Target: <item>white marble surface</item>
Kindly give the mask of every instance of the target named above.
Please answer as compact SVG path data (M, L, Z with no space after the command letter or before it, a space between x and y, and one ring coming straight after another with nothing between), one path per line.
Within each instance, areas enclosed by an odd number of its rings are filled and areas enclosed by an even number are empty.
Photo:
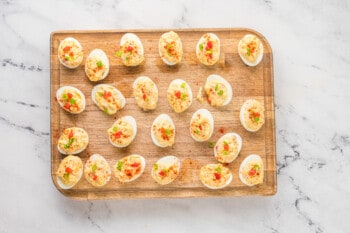
M212 232L254 232L273 233L296 232L350 232L350 135L349 110L350 64L350 0L320 1L253 0L241 1L187 1L183 0L165 1L90 0L64 1L43 0L35 1L0 0L0 140L1 150L0 175L1 190L0 207L0 232ZM85 202L67 199L58 192L53 185L50 176L49 121L49 40L50 32L62 29L168 28L190 28L195 27L250 27L263 33L270 42L274 53L278 175L278 193L271 197L213 198L199 199L121 200Z

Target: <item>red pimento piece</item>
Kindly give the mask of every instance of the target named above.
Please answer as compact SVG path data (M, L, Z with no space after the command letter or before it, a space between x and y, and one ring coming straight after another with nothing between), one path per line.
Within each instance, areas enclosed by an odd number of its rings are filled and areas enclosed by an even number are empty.
M119 131L114 134L114 135L116 139L122 138L121 137L122 135L122 131Z
M70 99L74 96L73 95L72 93L67 93L68 99Z
M181 97L181 92L179 91L175 91L175 97L178 99L182 98Z
M67 103L64 105L64 108L69 110L71 106L71 104Z
M73 137L74 135L74 134L73 130L71 130L68 136L69 139Z
M108 91L104 91L103 95L104 99L107 99L112 96L112 93Z
M72 53L71 51L69 54L70 57L73 57L74 55L73 51Z
M158 173L158 174L163 177L165 176L165 172L163 170Z
M214 173L215 178L216 180L220 180L221 176L222 175L218 173Z
M73 171L70 167L66 167L65 170L65 172L70 173L74 172Z
M199 125L199 130L202 130L202 125Z
M207 43L207 47L210 48L206 50L208 50L213 48L213 44L212 41L208 41Z
M249 176L254 176L256 173L256 171L253 167L248 173Z
M64 53L66 53L70 51L71 47L72 46L67 46L63 48Z
M228 144L224 144L224 150L227 151L229 150L229 145Z
M254 112L252 113L253 117L260 117L260 113L258 112Z
M98 176L96 175L95 176L94 174L93 179L95 182L98 178Z
M135 49L131 46L128 46L127 48L127 52L131 52Z
M141 164L136 162L132 164L129 166L136 168L134 167L139 167L140 165Z
M145 102L147 98L147 96L144 92L142 97Z

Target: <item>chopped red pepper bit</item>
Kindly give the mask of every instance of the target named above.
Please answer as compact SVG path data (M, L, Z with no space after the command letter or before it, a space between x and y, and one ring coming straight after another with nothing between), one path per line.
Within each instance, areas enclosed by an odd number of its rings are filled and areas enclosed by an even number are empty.
M144 101L147 99L147 96L144 92L142 97Z
M158 174L161 176L165 176L165 173L162 169Z
M104 91L103 95L104 99L109 99L107 98L112 96L112 93L108 91Z
M181 98L181 92L179 91L175 91L175 97L179 99Z
M256 173L256 171L253 167L248 173L249 176L254 176Z
M221 178L221 174L217 173L214 173L215 179L218 180Z
M72 93L67 93L68 99L70 99L74 96L73 95Z
M132 167L139 167L140 165L141 164L136 162L130 165Z
M119 131L114 134L114 135L116 139L122 138L121 137L123 133L122 132L122 131Z
M73 51L72 53L71 51L69 54L70 57L73 57L74 55Z
M71 130L68 136L69 139L73 137L74 135L74 134L73 130Z
M224 150L227 151L229 150L229 145L228 144L224 144Z
M213 45L212 41L208 41L207 43L207 47L210 49L214 48L213 47Z
M66 167L65 170L65 172L70 173L74 172L73 171L70 167Z
M67 46L63 48L63 51L66 53L70 51L71 47L72 46Z
M98 178L98 176L96 175L95 176L94 174L93 179L95 182Z
M202 130L202 125L199 125L199 129Z
M127 52L131 52L135 49L133 47L129 45L127 48Z
M69 110L71 106L69 103L66 103L64 106L64 108Z

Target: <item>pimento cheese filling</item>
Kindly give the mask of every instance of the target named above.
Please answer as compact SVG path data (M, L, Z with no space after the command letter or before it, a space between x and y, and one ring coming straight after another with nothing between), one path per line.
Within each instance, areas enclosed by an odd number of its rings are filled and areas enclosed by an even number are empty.
M127 121L122 118L119 118L112 126L112 127L107 130L108 135L111 141L116 144L121 146L125 146L130 144L132 142L134 133L134 129L131 123Z
M219 82L215 81L208 81L205 83L205 87L204 87L208 97L208 103L212 105L213 106L223 106L225 103L228 97L228 92L227 88L224 83Z
M160 37L159 44L159 50L162 58L169 62L169 63L173 63L175 64L180 62L182 58L183 53L181 40L177 33L171 31L167 33L165 33Z
M190 90L188 85L185 81L181 83L173 82L169 87L167 91L167 98L170 105L174 110L177 113L185 111L191 104L192 100L191 99L191 95Z
M208 118L199 113L197 113L195 117L192 120L190 126L190 131L191 135L200 141L204 141L210 138L212 130L213 130L209 120Z
M110 167L106 160L101 156L92 155L95 157L91 158L91 156L87 161L84 168L84 172L86 180L92 185L98 187L104 186L109 180L110 178L111 172Z
M130 40L126 40L122 46L121 44L119 51L116 52L117 57L120 57L124 65L129 66L133 66L138 65L143 62L144 58L144 57L140 50L141 50L137 42L134 40L128 39Z
M198 44L197 53L197 57L201 63L205 64L206 65L213 65L219 60L220 52L220 43L218 38L212 34L211 33L207 33L200 39L200 43Z
M67 65L67 66L72 68L77 66L80 65L83 59L83 54L82 47L77 44L74 40L65 39L60 45L60 47L58 49L58 56L60 57L60 61Z
M99 58L97 57L87 57L85 67L86 73L90 81L98 81L102 79L103 77L103 76L107 70L106 64Z
M134 86L133 92L137 105L141 108L146 111L155 109L157 107L158 97L158 90L155 83L150 79L148 78L143 78L143 79L137 82L135 88Z
M175 136L175 129L173 125L167 120L163 119L159 119L152 127L152 130L157 141L161 146L170 146L174 144Z
M69 155L63 159L60 164L56 173L56 174L63 184L67 185L65 186L70 186L78 182L81 176L83 169L83 165L81 160L78 156Z
M215 188L219 188L225 186L229 180L231 176L231 174L230 170L226 167L225 167L220 164L210 164L203 166L200 170L200 179L203 184L205 184L210 187Z
M262 46L263 46L260 40L257 36L253 35L248 35L244 37L243 37L239 44L239 52L247 61L252 62L252 63L256 61L258 57L262 52Z
M122 98L119 97L118 94L113 87L105 86L106 85L101 85L95 93L94 97L96 102L98 106L104 113L108 115L112 115L114 114L122 108Z
M115 168L115 175L121 183L127 182L133 180L137 176L141 174L143 170L143 162L142 158L138 155L131 155L121 159L116 163Z
M84 129L76 127L70 127L72 128L67 128L63 130L61 135L58 141L58 147L62 150L68 154L76 153L78 151L84 148L88 145L89 140L88 135Z

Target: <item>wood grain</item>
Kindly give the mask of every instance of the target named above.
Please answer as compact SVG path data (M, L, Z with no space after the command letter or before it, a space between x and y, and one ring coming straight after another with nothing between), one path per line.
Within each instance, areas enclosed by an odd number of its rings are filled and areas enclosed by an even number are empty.
M174 29L182 39L184 54L182 62L174 67L169 67L162 62L158 53L158 41L161 34L168 30L122 30L100 31L59 31L51 33L51 46L50 51L51 73L51 173L53 181L59 191L67 197L84 200L95 199L191 197L259 195L274 195L277 188L276 169L273 62L272 51L270 45L263 35L250 29L240 28L226 28L222 29ZM79 154L84 163L91 154L98 153L104 156L112 168L119 159L132 153L143 155L146 159L146 166L144 174L136 181L126 184L120 184L114 176L108 184L101 188L94 188L83 177L73 189L67 190L60 189L56 182L56 171L60 162L65 157L57 151L57 143L60 133L64 128L73 126L82 127L89 133L90 142L86 150ZM209 148L208 142L201 143L193 141L189 132L189 123L192 115L198 108L206 108L213 113L215 124L214 132L210 141L216 142L222 134L221 130L238 133L243 138L243 146L240 154L234 162L228 165L233 175L232 183L227 187L221 190L209 190L201 184L198 176L200 167L208 163L216 163L213 153L213 149ZM168 104L166 97L166 90L173 79L180 78L186 80L190 84L194 98L197 94L200 86L204 86L207 76L214 73L223 76L231 84L233 91L233 99L229 105L221 108L214 108L206 103L200 103L195 97L190 108L184 112L179 114L175 113ZM107 116L94 105L91 98L91 91L96 83L91 83L85 75L84 68L85 58L94 48L99 48L105 51L110 61L110 72L107 78L99 83L112 84L120 90L126 98L126 107L113 116ZM121 36L127 32L137 33L143 44L145 52L145 62L139 67L124 67L115 55ZM115 148L109 143L106 131L116 119L126 115L131 115L136 119L138 127L138 133L133 143L129 147L122 149ZM159 101L156 110L149 112L144 112L138 108L132 95L132 84L135 78L142 75L148 76L156 82L159 90ZM158 148L152 143L150 135L150 128L154 118L163 112L171 116L176 126L175 144L169 148ZM262 102L265 106L266 122L260 131L253 133L247 132L241 125L239 119L239 113L241 105L249 98L253 98ZM152 164L165 155L175 155L181 160L182 164L180 175L173 183L165 186L158 185L150 176ZM206 67L200 64L196 58L195 47L198 40L205 32L214 32L221 40L221 54L219 62L212 67ZM245 157L253 153L261 155L265 166L265 176L263 184L253 187L246 186L240 182L238 175L238 168ZM264 44L264 56L262 61L257 67L247 67L241 60L237 51L238 42L246 33L252 33L258 35ZM72 115L61 109L55 97L56 90L63 85L71 85L81 90L85 96L87 105L85 111L77 115ZM61 40L69 36L74 37L82 43L84 54L84 61L78 68L71 70L66 68L59 63L57 55L57 49Z

